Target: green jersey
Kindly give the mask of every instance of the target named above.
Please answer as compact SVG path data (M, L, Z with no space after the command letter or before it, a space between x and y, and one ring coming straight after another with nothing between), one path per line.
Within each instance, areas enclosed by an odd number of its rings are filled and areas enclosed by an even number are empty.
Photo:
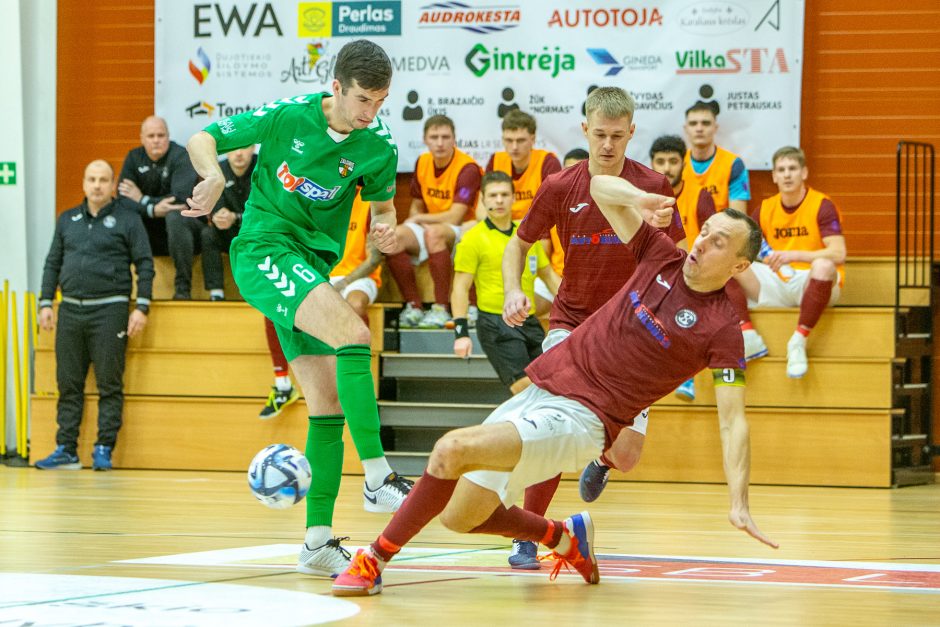
M247 235L286 234L306 248L318 251L325 261L332 266L341 258L358 180L363 180L362 199L384 201L394 197L398 156L396 145L387 126L377 116L368 128L354 130L345 136L330 130L322 108L322 99L329 94L319 93L278 100L251 111L223 119L206 127L205 131L214 136L219 154L261 143L240 233Z

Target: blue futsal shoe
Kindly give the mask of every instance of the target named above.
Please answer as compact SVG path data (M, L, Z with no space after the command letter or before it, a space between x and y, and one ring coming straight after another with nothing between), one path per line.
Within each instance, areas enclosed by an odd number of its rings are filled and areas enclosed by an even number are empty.
M519 540L514 539L511 552L508 561L512 569L527 570L538 570L542 567L537 556L537 543L529 541Z
M582 471L579 482L579 490L581 498L585 502L593 502L601 495L607 484L610 471L610 467L593 460Z
M64 445L59 445L49 456L35 463L35 468L46 470L80 470L82 466L77 455L73 452L66 451Z
M585 511L566 519L563 523L564 533L570 538L570 549L563 555L555 551L550 555L555 561L550 579L554 581L563 565L568 569L575 568L588 584L597 584L600 580L598 565L593 551L594 545L594 527L589 513Z

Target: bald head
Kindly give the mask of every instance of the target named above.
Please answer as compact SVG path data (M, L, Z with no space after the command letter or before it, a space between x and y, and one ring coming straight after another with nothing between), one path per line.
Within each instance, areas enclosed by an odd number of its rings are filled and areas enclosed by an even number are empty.
M163 118L156 116L149 116L142 123L140 135L141 143L147 153L148 157L153 161L157 161L163 157L167 152L169 148L169 137L168 128L166 122Z
M89 208L95 213L102 207L106 205L111 201L114 183L114 171L110 164L103 160L94 160L86 166L83 178L83 191Z

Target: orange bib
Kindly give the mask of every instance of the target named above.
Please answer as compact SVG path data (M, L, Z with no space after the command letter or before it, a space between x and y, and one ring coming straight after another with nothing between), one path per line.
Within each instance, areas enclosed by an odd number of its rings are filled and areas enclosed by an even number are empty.
M526 215L538 189L542 181L542 167L547 156L554 153L538 149L532 149L528 166L518 179L513 179L514 191L514 201L512 207L512 219L517 222ZM496 152L493 158L493 170L504 172L512 178L513 174L512 160L507 152Z
M433 156L427 152L419 156L415 173L422 190L422 198L429 214L440 213L449 210L454 201L454 197L458 176L463 167L471 163L479 167L471 156L455 148L454 156L449 164L439 176L435 176L435 170ZM468 208L463 220L473 220L475 216L475 205Z

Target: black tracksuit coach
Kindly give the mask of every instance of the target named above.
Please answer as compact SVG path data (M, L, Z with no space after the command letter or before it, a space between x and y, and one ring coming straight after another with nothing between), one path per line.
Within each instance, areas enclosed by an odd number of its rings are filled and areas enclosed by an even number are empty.
M148 313L154 274L154 266L146 230L133 204L125 199L117 199L102 208L94 217L85 202L61 214L57 221L53 241L45 263L39 307L51 307L57 286L61 287L62 301L59 307L55 345L59 398L57 408L57 444L75 454L84 403L84 386L90 362L94 366L99 397L98 438L96 444L113 447L122 422L123 380L132 279L130 265L134 264L138 278L136 309Z

